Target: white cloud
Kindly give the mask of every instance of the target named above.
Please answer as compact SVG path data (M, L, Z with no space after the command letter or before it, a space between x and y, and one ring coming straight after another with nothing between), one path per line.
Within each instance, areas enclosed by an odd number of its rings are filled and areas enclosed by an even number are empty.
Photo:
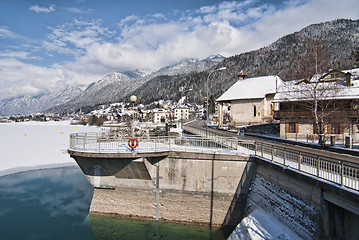
M7 27L1 26L0 27L0 38L4 38L2 39L9 38L16 38L17 36L14 32L10 31Z
M333 0L296 0L294 1L287 1L282 8L272 12L263 16L257 21L253 22L248 28L253 36L257 39L257 43L263 46L267 45L273 42L283 36L300 30L305 27L311 24L323 22L342 18L351 19L359 19L359 11L357 11L359 4L356 0L348 0L344 3Z
M55 27L48 28L52 31L48 37L48 41L44 41L44 46L47 51L51 52L53 51L64 54L77 55L81 53L85 49L89 47L93 44L97 42L101 42L103 37L111 35L111 32L106 28L101 27L101 20L96 19L90 22L75 20L71 23L68 23Z
M74 7L67 7L69 8L64 8L69 12L75 14L89 14L95 11L92 9L82 9Z
M15 59L13 58L26 60L31 59L40 59L39 57L35 56L30 56L32 55L28 52L22 51L14 51L10 52L11 51L7 52L0 52L0 58L6 58Z
M37 5L32 5L34 6L30 6L29 10L32 11L36 12L37 13L50 13L54 11L55 11L55 7L54 5L47 7L49 8L43 7L41 7Z
M21 95L34 95L38 94L42 92L47 92L56 90L58 86L64 84L59 82L58 74L61 70L53 68L42 67L31 64L25 63L23 61L16 59L18 58L22 59L27 58L28 54L19 52L18 54L3 54L0 57L0 68L1 84L0 93L1 99L9 98Z
M279 6L270 4L258 5L256 0L224 2L213 6L205 6L197 11L180 13L181 18L168 21L166 15L160 13L144 17L131 15L114 24L119 28L111 31L108 27L103 27L103 22L99 20L85 21L74 20L73 22L50 28L51 32L43 46L48 54L62 54L73 56L73 60L55 64L51 67L41 67L21 61L32 56L25 51L11 54L7 52L0 55L0 76L6 80L0 92L1 96L20 94L20 89L12 87L17 85L26 86L26 93L54 89L60 85L59 73L67 83L79 82L88 84L97 80L109 72L131 70L138 68L148 68L155 69L175 63L186 57L204 58L210 55L219 53L225 56L230 56L262 47L268 45L279 38L311 24L341 18L359 19L357 0L348 0L344 3L333 0L300 0L286 1ZM0 26L0 36L13 36L14 34L6 28Z

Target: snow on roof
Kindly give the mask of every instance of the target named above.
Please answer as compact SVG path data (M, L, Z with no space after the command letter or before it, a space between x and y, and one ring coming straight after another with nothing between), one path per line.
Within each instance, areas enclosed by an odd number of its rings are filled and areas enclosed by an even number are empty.
M265 76L245 79L243 80L239 80L232 86L223 94L216 100L218 102L223 101L227 101L245 99L251 99L264 98L268 94L272 94L276 93L276 88L284 82L278 76L272 75L274 76Z
M331 79L327 79L328 81L317 83L318 79L312 78L310 82L303 82L295 80L285 82L279 87L277 92L273 100L275 102L305 101L310 100L316 98L320 100L338 99L359 99L359 69L343 70L344 73L350 72L352 74L351 79L350 86L346 86L346 84L344 80ZM314 94L314 87L317 87L316 94Z
M359 78L359 68L354 68L356 69L345 70L341 71L345 73L350 73L352 75L352 79L354 80L358 80Z

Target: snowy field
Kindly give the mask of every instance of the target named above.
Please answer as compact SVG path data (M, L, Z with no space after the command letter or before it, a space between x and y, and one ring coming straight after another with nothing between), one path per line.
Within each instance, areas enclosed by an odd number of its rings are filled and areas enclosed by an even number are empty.
M36 122L14 123L0 123L0 176L22 171L33 169L47 168L57 166L63 166L76 164L76 162L71 158L67 152L69 145L69 137L70 133L79 132L90 132L103 131L103 128L97 127L91 127L79 125L70 125L70 121L64 121L60 122Z

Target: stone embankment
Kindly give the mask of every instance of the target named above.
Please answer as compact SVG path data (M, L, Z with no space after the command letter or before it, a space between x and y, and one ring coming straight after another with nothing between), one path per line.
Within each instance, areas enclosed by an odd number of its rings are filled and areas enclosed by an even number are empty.
M159 215L160 219L170 221L204 224L221 225L233 198L233 194L219 193L214 193L211 201L211 193L192 192L188 191L170 190L161 190L159 201ZM152 189L147 188L123 187L118 187L114 190L104 189L95 189L90 211L93 213L110 214L117 214L122 216L131 217L147 218L151 219L156 215L155 198L155 194ZM214 204L211 208L211 202Z

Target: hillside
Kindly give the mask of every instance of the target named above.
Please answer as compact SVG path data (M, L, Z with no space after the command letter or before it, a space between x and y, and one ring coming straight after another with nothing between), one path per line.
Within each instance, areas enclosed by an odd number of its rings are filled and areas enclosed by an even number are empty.
M167 78L171 78L179 74L185 76L189 76L198 72L204 71L216 65L224 59L224 57L220 55L214 55L202 60L196 59L185 59L177 64L165 67L155 72L151 73L148 71L143 71L116 73L109 74L96 82L91 84L80 94L71 100L50 108L46 111L61 113L78 111L81 110L86 112L92 109L93 106L120 101L121 99L125 99L135 91L140 86L149 81L158 84L156 79Z
M328 68L350 69L356 66L354 54L354 50L359 47L359 20L336 20L334 21L311 25L298 32L285 36L268 46L255 51L248 52L233 56L225 59L212 69L225 66L227 70L217 72L211 75L210 84L210 94L217 98L232 85L236 82L236 75L240 70L244 69L249 77L263 76L268 75L279 75L283 80L296 79L296 69L301 59L309 51L308 41L313 40L319 40L323 45L325 51L331 64ZM149 103L154 100L163 99L170 99L178 101L182 95L178 90L180 86L186 89L194 89L186 93L189 97L189 101L194 102L201 103L205 101L206 91L206 80L210 70L201 72L190 75L160 76L149 81L128 95L135 94L141 103ZM125 100L129 97L126 96L120 100Z
M184 95L188 96L190 102L203 103L206 98L207 86L206 82L208 74L214 69L224 66L228 68L224 71L215 72L210 79L210 95L217 98L237 81L236 74L244 68L249 77L253 77L269 75L278 75L285 80L298 78L301 70L301 62L311 48L310 41L316 40L322 44L329 63L325 66L324 71L330 68L349 69L357 66L354 53L359 47L359 20L346 20L342 19L311 25L297 32L285 36L270 45L254 51L247 52L227 58L219 55L215 55L202 60L194 59L185 59L177 64L165 67L155 72L147 70L138 70L121 73L117 72L109 74L88 86L84 91L82 87L70 87L57 93L48 93L35 96L25 96L0 102L0 114L32 113L42 111L62 113L84 110L90 110L95 106L102 104L124 101L129 101L129 96L136 95L139 103L148 104L156 100L167 99L177 101ZM179 90L193 89L183 93Z

